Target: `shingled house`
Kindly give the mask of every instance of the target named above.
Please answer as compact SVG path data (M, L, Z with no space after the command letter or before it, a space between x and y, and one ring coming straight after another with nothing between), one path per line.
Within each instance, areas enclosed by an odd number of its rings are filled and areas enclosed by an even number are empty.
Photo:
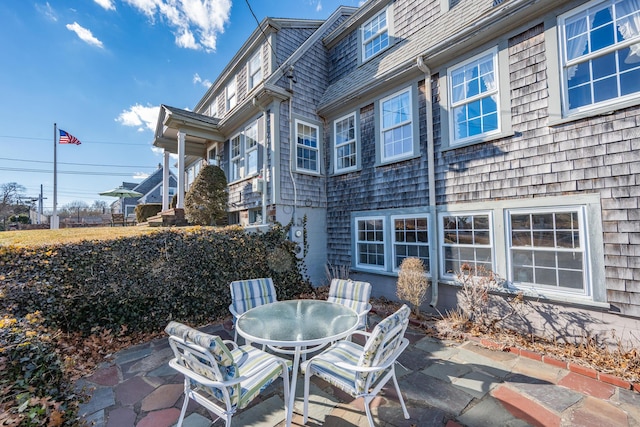
M524 292L535 308L527 317L528 325L554 337L557 330L578 336L615 329L628 340L640 336L640 74L640 1L478 0L370 0L358 8L340 7L325 21L266 18L236 54L192 112L163 107L154 144L179 155L178 204L183 196L186 172L203 160L219 164L227 174L230 196L229 221L253 228L294 221L292 240L308 239L307 262L313 282L322 283L325 263L350 266L353 278L372 282L374 295L394 298L398 267L407 255L423 258L433 284L429 303L442 310L455 304L454 276L463 264L490 269L505 279L505 292Z

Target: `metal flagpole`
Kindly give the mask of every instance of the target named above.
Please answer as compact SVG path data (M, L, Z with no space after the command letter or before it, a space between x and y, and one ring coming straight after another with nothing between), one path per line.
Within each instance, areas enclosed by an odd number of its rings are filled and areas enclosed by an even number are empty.
M57 140L56 142L57 134L57 125L58 124L54 123L54 132L53 136L54 148L54 164L53 168L54 173L53 186L53 214L50 223L50 229L58 229L59 227L57 215Z

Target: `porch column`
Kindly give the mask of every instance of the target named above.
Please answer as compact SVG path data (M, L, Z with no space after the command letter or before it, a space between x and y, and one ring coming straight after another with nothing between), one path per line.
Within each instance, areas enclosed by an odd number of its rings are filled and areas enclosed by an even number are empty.
M166 149L163 153L163 176L162 181L163 185L162 202L162 211L165 211L169 209L170 202L169 197L169 189L170 181L169 164L170 154Z
M178 162L177 193L177 201L176 208L184 208L185 184L185 131L179 130L177 134L178 142Z

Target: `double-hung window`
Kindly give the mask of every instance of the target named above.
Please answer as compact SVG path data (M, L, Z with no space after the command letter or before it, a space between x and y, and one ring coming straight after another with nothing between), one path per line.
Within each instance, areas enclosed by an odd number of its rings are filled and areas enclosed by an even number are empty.
M409 257L415 257L421 259L427 271L429 270L429 217L424 211L418 210L410 213L405 210L391 210L393 211L370 212L354 213L353 234L355 267L359 269L391 273L398 271L403 260Z
M241 164L242 162L242 134L238 134L231 139L230 144L230 171L231 181L237 180L243 177L242 173L243 169Z
M319 127L299 120L295 120L296 161L296 167L298 171L303 171L316 173L320 172L319 168L320 164L319 159Z
M363 217L356 219L356 252L357 250L356 266L371 269L382 270L386 269L385 242L385 217Z
M226 111L229 111L235 107L237 101L236 90L236 82L235 77L233 77L229 82L226 87Z
M453 145L500 132L499 78L498 80L497 48L489 51L451 68L448 73L449 91L449 119L450 133Z
M429 262L430 258L429 253L428 222L427 216L402 216L399 215L391 217L393 228L392 238L393 246L394 270L399 270L401 264L404 259L410 257L418 258L422 261L425 268L428 272L430 266Z
M363 62L380 52L388 47L390 43L388 19L388 7L361 26L361 32L362 58Z
M508 243L508 254L510 262L510 279L515 286L533 286L555 292L584 295L588 294L586 265L588 265L585 244L585 215L582 207L571 207L570 208L524 209L507 211Z
M337 119L334 123L334 136L335 140L334 153L335 165L334 172L343 172L356 169L357 165L356 116L354 112L344 117Z
M380 136L381 148L381 158L383 162L390 161L406 157L412 155L414 150L413 131L413 121L411 87L382 99L380 102L380 114L381 132Z
M263 78L262 65L261 48L256 54L252 56L248 63L248 86L249 90L253 89L256 86L261 82Z
M246 175L253 175L258 173L258 123L259 122L255 121L245 129L245 146L246 168Z
M218 116L217 99L218 98L214 97L209 107L209 116L212 117L216 117Z
M441 260L441 270L443 275L452 276L461 271L461 266L467 264L475 274L479 270L494 271L492 248L492 227L491 214L487 212L480 212L476 213L450 214L442 214L440 218L441 248L442 253Z
M558 23L561 33L559 38L561 54L563 93L563 111L565 115L587 111L598 106L612 104L620 100L640 97L640 0L608 0L590 2L559 17Z

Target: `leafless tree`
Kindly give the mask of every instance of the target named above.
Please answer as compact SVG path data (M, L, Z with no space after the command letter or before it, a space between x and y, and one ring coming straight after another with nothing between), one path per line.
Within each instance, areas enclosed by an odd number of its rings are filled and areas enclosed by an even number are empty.
M23 195L26 190L25 187L15 182L0 184L0 219L2 224L6 224L6 219L14 213L19 204L19 200Z

